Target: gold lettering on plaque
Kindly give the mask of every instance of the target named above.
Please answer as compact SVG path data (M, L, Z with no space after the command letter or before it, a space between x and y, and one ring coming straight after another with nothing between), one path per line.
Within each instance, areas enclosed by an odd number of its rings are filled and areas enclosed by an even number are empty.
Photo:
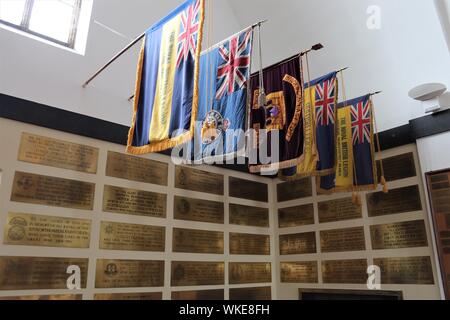
M162 292L153 292L149 293L113 293L95 294L94 296L94 300L107 300L128 301L150 300L162 300Z
M353 228L341 229L322 231L320 232L321 252L325 253L334 252L357 251L364 251L366 248L365 244L364 227L357 227Z
M313 204L306 204L308 205L296 206L298 207L283 208L278 210L278 216L279 228L285 228L301 226L309 225L314 224L314 209Z
M259 301L270 300L272 299L272 288L270 287L255 287L253 288L230 288L229 293L229 299L232 300L239 300L244 301L244 300L248 301L255 300Z
M237 178L233 177L229 177L229 195L232 197L251 200L262 202L268 202L268 185L265 183L256 182Z
M183 262L179 261L173 261L171 267L171 286L192 286L215 285L224 285L224 262L197 262L187 261Z
M174 203L174 218L178 220L194 221L203 222L222 224L224 223L224 204L221 202L217 202L198 199L194 199L183 197L175 196Z
M109 222L101 221L100 240L100 249L111 250L147 251L164 252L165 248L165 227L158 227L154 226Z
M96 269L95 288L114 288L147 287L162 287L164 284L164 261L132 260L113 260L99 259L97 262Z
M356 219L362 218L362 207L354 204L351 198L343 198L345 199L330 200L332 201L321 202L318 204L319 218L319 223L324 223L340 221Z
M408 187L391 190L386 194L379 192L371 193L366 195L368 208L369 217L373 217L387 215L409 212L420 211L422 210L422 205L420 197L419 187L417 185Z
M115 152L109 151L107 160L106 173L107 176L112 177L134 181L165 186L168 184L168 164L166 163L148 159L129 155Z
M318 283L318 267L316 261L309 261L307 262L281 262L280 266L281 268L281 282L286 283Z
M21 172L16 172L14 179L11 198L11 201L34 204L85 210L93 210L95 185L96 184L66 179Z
M280 255L310 254L317 253L316 245L315 232L310 232L308 233L304 233L281 235L279 236Z
M322 271L323 283L350 284L366 284L368 276L367 273L367 260L363 259L359 259L357 260L342 260L326 261L322 261Z
M89 248L90 243L91 225L91 221L78 219L18 213L9 213L5 227L4 239L4 243L10 245L44 246L47 247L84 248Z
M224 232L207 231L201 230L187 229L173 228L173 247L172 251L180 253L194 253L217 254L224 254Z
M176 301L183 300L224 300L224 290L222 289L219 289L215 290L206 290L184 291L180 291L172 292L171 295L171 299Z
M416 171L413 152L383 159L382 161L384 172L385 179L388 181L393 181L417 176L416 175ZM381 173L380 161L377 161L377 169L379 181L380 181Z
M166 218L167 198L166 194L161 194L138 190L112 186L105 185L104 189L103 204L103 211L107 212L132 215L162 218Z
M306 178L304 179L281 183L277 185L277 196L278 202L283 202L298 199L309 197L313 196L312 189L312 178Z
M430 285L434 284L434 280L430 257L410 257L406 258L382 258L374 259L374 264L380 267L381 271L381 284L405 284L426 285Z
M23 133L21 139L18 160L30 163L44 165L59 168L95 174L97 171L99 149L92 147L51 138L27 133Z
M372 247L374 250L387 249L395 249L415 247L427 247L428 245L425 224L423 220L417 220L415 221L410 221L406 222L371 226L370 229L371 233Z
M68 267L74 265L80 267L81 271L81 287L86 289L88 263L88 259L74 258L53 258L31 257L0 257L0 290L18 290L63 289L67 289L67 280L69 276L67 272Z
M231 262L229 265L229 284L238 284L261 283L268 283L272 281L272 276L271 263L244 263Z
M175 187L181 189L213 194L220 195L224 195L224 176L222 175L190 168L186 167L177 166L175 174Z
M265 208L253 207L246 206L235 204L229 204L229 213L230 215L229 220L230 224L237 225L249 226L260 227L264 227L269 228L269 210Z
M239 233L230 233L230 254L237 255L270 255L270 236L268 235L247 234Z

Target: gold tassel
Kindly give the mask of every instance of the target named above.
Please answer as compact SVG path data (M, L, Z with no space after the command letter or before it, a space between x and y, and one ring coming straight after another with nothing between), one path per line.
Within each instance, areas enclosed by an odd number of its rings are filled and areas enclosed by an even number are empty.
M383 187L383 193L385 193L385 194L389 192L388 186L386 180L384 176L382 176L381 179L381 184Z
M358 193L354 192L352 195L352 200L353 204L355 204L357 206L362 206L362 202L361 195Z

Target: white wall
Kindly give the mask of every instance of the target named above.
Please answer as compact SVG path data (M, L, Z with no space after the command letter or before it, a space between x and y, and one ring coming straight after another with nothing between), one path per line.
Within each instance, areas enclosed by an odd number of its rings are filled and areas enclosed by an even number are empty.
M137 45L107 70L86 89L81 88L82 83L117 52L127 45L131 40L171 11L183 1L179 0L150 1L146 0L94 0L92 16L87 46L86 55L82 56L0 28L0 93L6 94L118 123L127 125L131 123L131 105L127 100L134 90L137 55L140 45ZM225 1L213 1L214 30L211 39L217 42L238 31L239 27L233 13ZM94 19L128 36L123 38L94 23Z
M448 147L450 144L450 132L432 136L417 140L418 151L421 164L422 172L424 174L433 171L437 171L446 169L450 169L450 151Z

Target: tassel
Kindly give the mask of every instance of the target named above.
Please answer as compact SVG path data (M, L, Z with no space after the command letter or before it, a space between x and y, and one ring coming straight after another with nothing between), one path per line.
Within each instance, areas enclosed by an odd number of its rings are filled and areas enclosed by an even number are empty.
M381 179L381 184L383 187L383 193L385 193L385 194L389 192L388 186L386 180L384 176L382 176Z
M362 202L361 195L358 193L354 192L352 195L352 201L354 205L358 206L362 206Z
M266 107L267 102L266 95L264 91L265 90L261 90L261 91L258 97L258 105L261 109L262 108Z

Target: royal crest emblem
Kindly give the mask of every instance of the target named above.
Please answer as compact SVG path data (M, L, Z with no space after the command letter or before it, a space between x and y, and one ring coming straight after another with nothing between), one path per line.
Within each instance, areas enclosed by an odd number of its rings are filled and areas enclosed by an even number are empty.
M218 111L212 110L207 114L205 119L202 125L202 143L206 145L212 144L214 142L219 140L223 136L230 126L231 124L229 119L224 119L222 115Z

